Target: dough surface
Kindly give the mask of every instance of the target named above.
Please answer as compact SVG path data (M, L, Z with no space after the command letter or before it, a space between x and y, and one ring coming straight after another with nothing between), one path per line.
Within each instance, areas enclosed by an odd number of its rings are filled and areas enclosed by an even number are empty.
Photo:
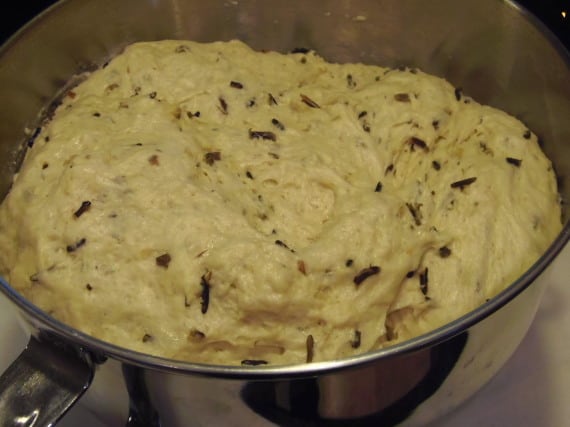
M536 136L518 120L501 111L479 104L445 81L415 69L392 69L360 64L329 64L313 52L290 53L256 52L238 41L205 44L169 40L134 44L68 92L51 119L43 124L0 210L0 272L19 292L56 318L98 338L138 351L171 358L217 364L284 364L335 359L397 343L446 324L484 303L511 283L536 261L561 229L559 197L551 164L541 151Z

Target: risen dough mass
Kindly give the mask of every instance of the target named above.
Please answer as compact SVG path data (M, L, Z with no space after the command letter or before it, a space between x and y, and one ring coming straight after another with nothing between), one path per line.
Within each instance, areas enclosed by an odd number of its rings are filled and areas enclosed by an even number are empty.
M95 337L135 350L171 358L218 364L284 364L328 360L390 345L432 330L483 304L524 272L544 251L561 228L559 197L550 161L541 152L535 135L516 119L500 111L480 105L443 80L414 69L397 70L359 64L329 64L312 52L292 53L256 52L238 41L202 44L186 41L135 43L68 93L51 119L43 124L0 211L0 272L17 290L53 316Z

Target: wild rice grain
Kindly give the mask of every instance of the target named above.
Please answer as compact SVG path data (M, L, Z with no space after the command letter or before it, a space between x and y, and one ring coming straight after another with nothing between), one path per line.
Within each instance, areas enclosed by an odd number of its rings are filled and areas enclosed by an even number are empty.
M312 335L308 335L306 339L306 354L307 352L306 359L306 363L310 363L313 361L314 357L314 339Z

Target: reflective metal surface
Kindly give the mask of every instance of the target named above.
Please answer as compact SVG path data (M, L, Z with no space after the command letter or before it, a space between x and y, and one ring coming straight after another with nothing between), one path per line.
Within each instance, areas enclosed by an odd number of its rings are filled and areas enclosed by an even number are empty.
M510 2L495 0L434 0L428 3L398 0L276 1L108 0L63 0L8 42L0 53L0 87L5 101L0 107L0 157L3 163L0 190L5 193L17 164L17 142L26 141L22 129L35 127L37 113L75 72L103 61L126 44L138 40L188 38L200 41L239 38L256 48L287 51L300 46L313 48L330 60L416 66L446 78L479 101L502 108L523 119L543 139L545 152L553 159L560 178L562 196L568 200L567 176L570 171L570 95L568 55L543 27ZM23 300L4 282L0 288L20 309L33 335L42 336L48 331L71 342L98 364L93 382L83 399L110 425L153 425L178 426L201 425L262 425L269 421L283 425L423 425L462 402L492 377L512 353L524 335L532 319L544 287L538 279L566 243L570 233L568 225L543 258L517 282L480 309L439 330L404 344L350 359L299 366L254 368L193 365L142 355L102 343L62 325Z
M88 388L93 376L93 371L89 363L76 353L74 346L62 345L56 345L48 338L40 341L32 337L27 346L19 357L0 378L0 425L39 426L54 425Z

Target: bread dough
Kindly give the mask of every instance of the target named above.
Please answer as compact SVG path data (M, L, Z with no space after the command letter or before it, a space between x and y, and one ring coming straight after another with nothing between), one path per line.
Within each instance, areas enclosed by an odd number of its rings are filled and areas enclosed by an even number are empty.
M480 306L515 280L543 253L561 229L560 203L551 162L542 154L535 135L518 120L494 108L482 106L444 80L415 69L391 69L368 65L328 63L313 52L256 52L239 41L208 43L169 40L134 44L64 95L61 105L38 132L10 192L0 208L0 272L19 292L56 318L95 337L134 350L170 358L217 364L286 364L335 359L387 346L429 332Z

